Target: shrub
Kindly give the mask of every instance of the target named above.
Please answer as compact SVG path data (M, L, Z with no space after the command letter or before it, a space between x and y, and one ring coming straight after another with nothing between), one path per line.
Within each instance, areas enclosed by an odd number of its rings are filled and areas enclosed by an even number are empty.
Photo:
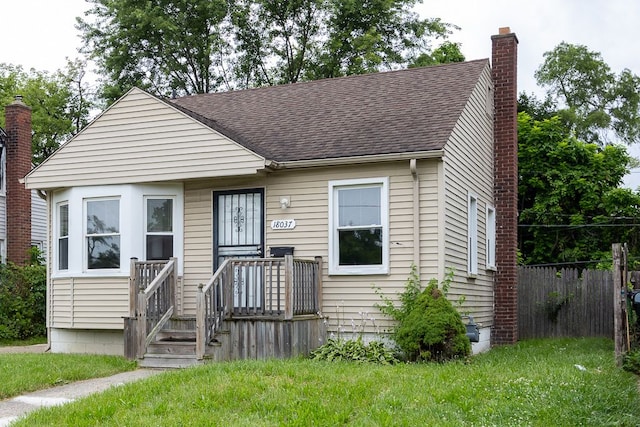
M398 361L393 351L387 348L382 342L376 341L372 341L367 344L363 342L362 337L347 340L338 338L331 338L323 345L312 352L310 356L312 360L370 362L382 364L393 364Z
M18 266L12 263L0 265L0 340L20 340L36 336L46 335L45 316L46 282L46 267L38 262L40 258L36 255L32 260L32 264L24 266Z
M640 350L635 350L629 352L623 356L623 369L630 372L640 375Z
M425 290L420 290L420 283L414 265L405 286L404 292L399 295L400 307L396 307L391 300L385 297L377 290L384 303L377 305L381 312L395 320L396 324L392 332L392 337L408 359L413 360L443 361L468 356L471 352L471 344L466 335L466 329L458 312L446 297L447 291L452 279L452 272L447 273L440 290L436 279L431 279Z

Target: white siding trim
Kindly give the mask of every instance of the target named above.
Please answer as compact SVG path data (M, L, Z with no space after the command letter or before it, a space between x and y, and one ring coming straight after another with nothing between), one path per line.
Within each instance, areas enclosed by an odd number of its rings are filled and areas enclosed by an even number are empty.
M467 219L467 224L468 228L467 239L467 272L470 277L475 277L478 273L478 197L474 193L468 192Z
M486 240L486 250L485 254L486 258L486 268L490 270L496 270L496 224L495 220L496 216L496 212L494 206L487 204L486 207Z

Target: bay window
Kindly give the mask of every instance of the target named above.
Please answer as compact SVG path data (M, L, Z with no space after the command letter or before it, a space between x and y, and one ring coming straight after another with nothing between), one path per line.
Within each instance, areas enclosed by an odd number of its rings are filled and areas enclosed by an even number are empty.
M69 263L69 206L67 202L58 204L57 214L58 222L58 243L57 247L58 251L57 255L58 265L58 270L67 270Z
M167 260L173 256L173 243L174 239L173 232L174 228L173 219L173 208L174 202L173 198L147 197L145 205L146 214L145 215L146 221L145 232L146 260Z
M120 266L120 215L119 211L120 203L120 199L99 199L95 200L86 200L86 229L85 240L86 238L87 269L118 269Z

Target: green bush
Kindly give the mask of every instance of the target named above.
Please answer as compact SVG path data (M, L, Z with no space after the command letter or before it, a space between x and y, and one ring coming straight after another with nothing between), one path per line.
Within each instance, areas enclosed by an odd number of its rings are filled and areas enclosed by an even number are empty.
M347 340L343 339L330 338L326 343L312 352L310 356L312 360L339 361L371 362L382 364L392 364L398 361L393 351L386 347L382 342L376 341L372 341L367 344L363 342L362 337Z
M436 279L432 279L425 290L420 290L420 282L414 266L407 281L404 292L399 295L400 307L396 307L392 301L378 292L384 303L377 305L381 312L395 320L396 324L392 332L392 337L407 358L413 361L442 361L470 356L471 351L471 344L466 335L466 328L461 319L460 315L451 303L445 296L452 279L452 271L447 275L440 290Z
M46 282L46 267L40 263L36 253L32 259L32 265L18 266L12 263L6 264L0 264L0 341L13 340L21 340L46 334L45 317Z
M623 356L623 369L630 372L640 375L640 350L635 350L629 352Z

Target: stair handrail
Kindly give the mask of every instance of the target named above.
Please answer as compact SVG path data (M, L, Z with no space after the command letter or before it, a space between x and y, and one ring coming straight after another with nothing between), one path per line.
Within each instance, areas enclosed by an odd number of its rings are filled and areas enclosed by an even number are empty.
M213 338L225 319L231 298L231 286L225 286L225 281L233 271L232 259L226 259L220 266L206 284L199 284L196 299L196 353L197 359L202 360L205 354L206 346Z
M154 340L157 334L171 317L174 313L175 301L175 291L177 279L176 269L177 263L177 258L170 258L166 264L158 274L144 290L140 289L137 300L138 336L138 359L143 357L149 344Z

